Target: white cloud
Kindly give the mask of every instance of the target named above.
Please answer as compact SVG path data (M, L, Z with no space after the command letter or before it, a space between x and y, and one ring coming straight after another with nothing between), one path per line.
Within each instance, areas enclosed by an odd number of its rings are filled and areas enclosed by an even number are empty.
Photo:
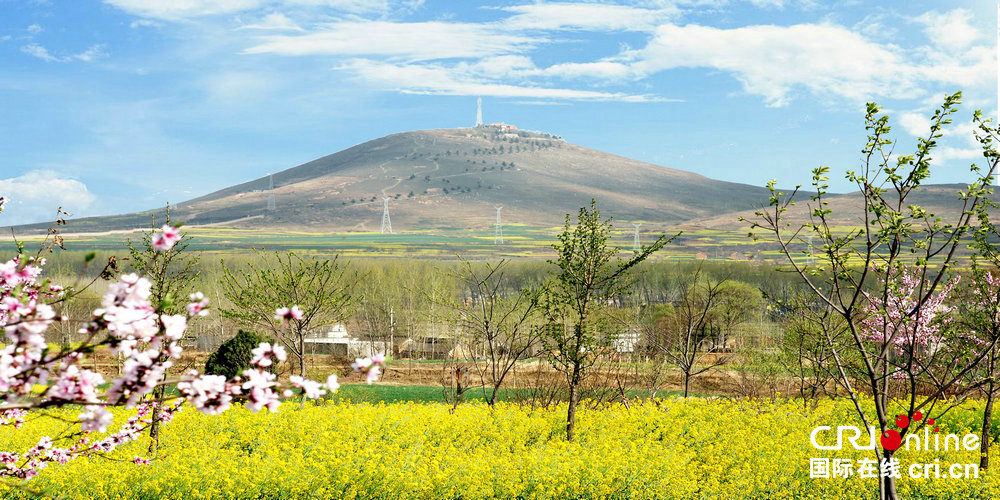
M925 26L924 33L931 41L936 46L949 51L959 51L966 48L983 36L971 23L973 17L970 11L959 8L948 12L942 13L935 11L930 11L914 19Z
M49 62L59 62L62 60L54 56L43 46L36 44L29 44L21 47L21 51L24 53Z
M92 46L80 53L70 56L73 59L85 62L92 62L98 59L106 57L108 55L104 50L104 45L102 44Z
M150 18L175 21L188 18L222 14L228 14L243 11L261 6L264 2L260 0L172 0L168 1L156 0L105 0L105 2L134 15Z
M146 19L138 19L133 21L129 24L129 28L136 29L140 27L157 27L161 26L160 23Z
M31 34L37 34L42 32L43 28L38 24L32 24L28 26L27 25L26 31Z
M350 71L367 84L380 89L413 94L513 97L548 99L636 102L666 101L655 96L573 89L515 85L478 80L474 76L460 73L455 68L431 64L414 65L398 64L359 59L344 65L338 69Z
M928 134L930 129L931 123L929 119L923 114L918 112L905 112L900 114L898 120L901 127L909 134L913 136L924 136Z
M726 29L695 25L680 26L668 25L660 27L645 48L626 53L637 76L645 76L675 68L713 68L731 73L743 86L746 92L763 96L770 107L786 105L795 91L805 90L823 98L836 96L862 102L875 96L914 97L921 92L914 79L916 69L907 63L897 47L873 43L846 28L830 24L801 24L786 27L763 25Z
M240 27L240 29L270 30L281 31L305 31L298 25L284 14L278 13L272 13L265 16L256 23L246 24Z
M614 61L596 61L598 62L578 63L561 63L550 66L543 71L544 75L557 76L562 78L573 79L585 78L612 81L620 81L632 78L636 75L633 70L629 65L622 62Z
M285 0L283 3L287 5L309 6L316 7L325 7L347 12L356 13L385 13L391 10L392 6L388 0ZM411 8L414 2L403 2L405 8ZM422 4L422 0L415 5Z
M262 96L270 92L276 87L276 83L268 76L256 73L239 71L229 71L211 75L206 79L205 86L209 99L215 103L254 105Z
M424 22L400 23L382 21L330 22L322 30L303 35L277 35L260 37L264 42L244 50L249 54L273 54L289 56L324 55L371 55L403 59L410 61L457 58L480 58L504 54L519 53L529 49L545 40L506 32L487 25L467 23Z
M108 4L112 5L130 14L142 17L170 21L180 21L202 17L240 13L264 7L294 7L321 8L357 14L388 13L394 6L387 0L103 0ZM423 1L399 1L401 9L411 10L420 6Z
M508 29L523 30L569 30L592 31L652 31L656 26L678 18L681 11L672 5L664 8L645 8L622 5L616 5L593 3L537 3L506 7L502 9L515 14L502 22Z
M942 87L979 89L995 83L996 63L992 47L974 45L983 37L971 25L972 13L962 9L911 17L877 11L850 28L829 22L785 26L755 25L727 28L693 24L674 24L693 8L717 9L724 0L649 0L625 4L582 1L539 2L497 7L501 20L476 22L447 21L399 22L386 19L420 7L423 1L363 0L104 0L128 12L148 18L186 20L202 16L247 13L237 36L225 46L243 46L242 54L334 59L361 81L370 76L374 85L386 83L369 69L380 64L392 72L424 63L432 75L447 73L450 83L437 90L490 84L499 93L564 86L553 81L574 81L574 86L630 85L678 68L695 68L723 73L737 80L745 93L762 97L768 106L785 106L802 94L829 104L886 99L919 99ZM612 33L633 32L646 39L645 48L620 47L614 54L599 54L588 61L565 57L537 66L532 58L537 49L566 43L564 32ZM886 26L899 26L902 20L921 24L932 43L908 48L892 43L900 38ZM759 8L816 8L812 0L748 0ZM34 44L23 50L46 61L92 60L83 54L61 58ZM389 85L406 92L428 91L429 86L419 82ZM369 59L363 66L357 58Z
M34 170L19 176L0 180L0 195L10 199L0 219L0 224L12 225L50 220L55 217L55 212L58 206L71 213L86 210L96 199L89 191L84 183L78 180L64 177L53 171L45 170Z
M29 44L21 48L22 52L48 62L55 62L64 63L73 61L92 62L96 60L107 56L103 44L94 45L79 53L66 56L58 56L54 55L46 48L38 44Z

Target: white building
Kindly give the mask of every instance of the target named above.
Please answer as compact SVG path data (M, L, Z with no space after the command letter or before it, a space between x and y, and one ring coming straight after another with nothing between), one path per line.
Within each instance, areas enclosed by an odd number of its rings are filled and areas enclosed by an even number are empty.
M369 341L351 337L343 324L338 323L309 336L305 340L307 353L324 354L330 354L346 358L368 357L378 353L387 354L386 342L380 341Z

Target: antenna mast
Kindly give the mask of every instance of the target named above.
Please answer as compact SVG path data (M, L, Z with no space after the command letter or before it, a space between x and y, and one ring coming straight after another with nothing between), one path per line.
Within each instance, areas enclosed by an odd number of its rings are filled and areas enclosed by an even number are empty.
M504 243L503 239L503 235L501 217L501 212L502 206L497 206L499 207L495 207L496 211L496 219L495 228L494 245L501 245Z
M478 127L483 125L482 112L482 100L480 96L477 100L476 126Z
M274 190L273 174L269 174L269 182L267 204L267 210L271 211L275 210L276 206Z
M641 250L641 247L639 233L639 228L641 225L641 223L633 223L634 229L634 235L633 250L637 252Z
M381 233L384 234L388 233L391 234L393 233L390 219L389 214L389 210L388 206L390 198L383 198L383 213L381 227Z

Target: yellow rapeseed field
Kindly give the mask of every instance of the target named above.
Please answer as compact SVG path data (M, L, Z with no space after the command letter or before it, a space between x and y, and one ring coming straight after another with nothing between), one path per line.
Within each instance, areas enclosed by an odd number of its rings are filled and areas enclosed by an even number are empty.
M239 408L213 418L187 408L165 427L159 458L147 467L131 463L149 444L143 440L122 446L108 458L83 459L64 465L53 465L28 482L0 482L0 494L5 498L59 497L72 498L268 498L410 498L435 499L524 498L871 498L877 494L875 480L857 477L810 479L810 457L865 459L871 453L852 450L816 451L810 443L810 433L817 425L856 425L849 401L826 401L808 410L799 400L670 399L637 404L584 409L578 416L578 441L564 441L564 406L537 410L504 403L493 409L477 403L460 406L452 413L448 405L411 403L363 404L321 402L315 405L283 404L277 413L253 413ZM977 479L911 479L904 473L909 463L978 463L978 451L900 451L904 471L899 487L904 498L1000 498L1000 486L994 474L984 473ZM55 435L66 430L67 422L49 418L30 419L22 430L0 429L1 450L24 451L45 434ZM976 426L976 403L967 403L940 419L941 433L967 434ZM117 413L116 422L127 417L123 409Z

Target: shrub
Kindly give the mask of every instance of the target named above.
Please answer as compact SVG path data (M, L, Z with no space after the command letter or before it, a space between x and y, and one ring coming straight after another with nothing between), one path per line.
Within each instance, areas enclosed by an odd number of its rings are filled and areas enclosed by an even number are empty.
M251 362L253 355L251 351L259 346L261 342L272 343L272 339L250 332L241 329L234 337L222 343L216 351L209 356L205 366L205 374L216 375L224 375L228 380L240 374L245 370L251 368ZM272 364L269 368L273 371L276 365Z

